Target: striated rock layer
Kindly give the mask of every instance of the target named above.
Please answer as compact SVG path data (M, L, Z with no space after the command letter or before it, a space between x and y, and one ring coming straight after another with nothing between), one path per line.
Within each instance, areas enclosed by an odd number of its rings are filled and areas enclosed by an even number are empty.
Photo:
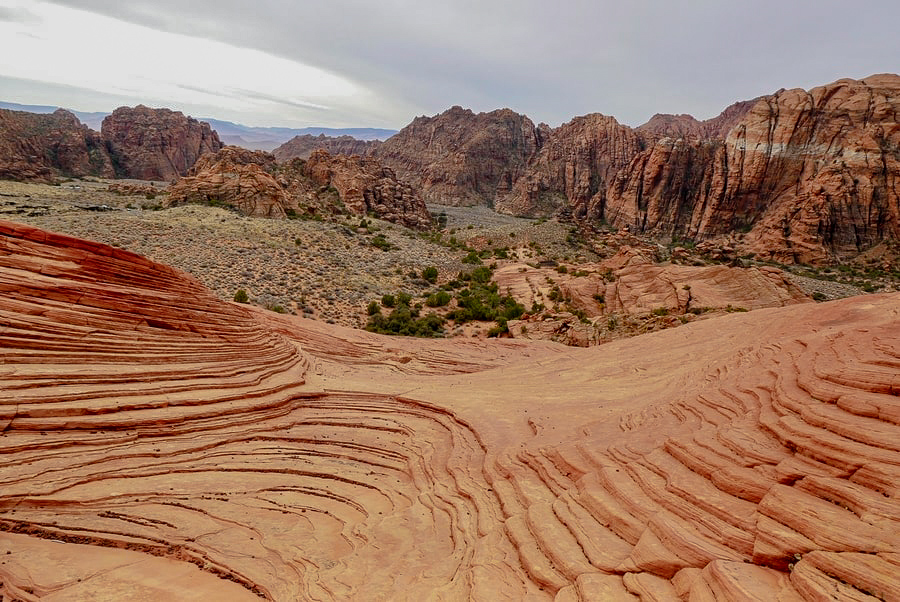
M40 181L51 181L60 176L76 177L90 175L105 177L114 177L112 164L99 134L84 125L70 112L60 109L51 114L40 114L0 109L0 179Z
M202 154L217 151L223 147L216 132L206 123L168 109L155 109L140 105L134 107L120 107L103 120L101 134L115 165L117 176L137 179L170 181L186 174Z
M383 337L218 301L190 277L121 250L0 221L0 561L0 596L23 600L270 599L699 600L900 599L900 489L900 295L877 295L738 314L589 349L513 341L413 340Z
M900 239L900 156L896 153L900 145L900 75L881 75L857 81L846 79L810 90L784 90L759 100L731 129L724 141L711 142L663 139L634 159L608 192L603 213L609 222L649 234L680 234L695 238L707 238L736 231L748 232L741 249L766 258L790 262L819 262L834 254L856 253L885 239Z

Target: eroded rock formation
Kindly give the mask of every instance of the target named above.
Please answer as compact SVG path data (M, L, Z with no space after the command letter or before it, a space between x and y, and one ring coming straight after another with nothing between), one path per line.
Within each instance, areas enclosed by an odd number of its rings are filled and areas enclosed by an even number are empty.
M317 136L306 134L296 136L275 149L273 153L278 161L283 162L295 158L308 159L311 153L318 149L326 150L329 154L356 155L364 156L371 153L381 144L381 140L360 140L348 135L332 137L321 134Z
M886 239L900 239L900 154L900 124L900 75L877 75L861 80L845 79L810 90L785 90L730 106L717 117L701 122L688 115L658 115L635 130L599 114L579 117L557 128L535 127L525 117L504 110L476 115L457 107L432 118L420 117L377 150L378 155L422 190L425 200L438 203L487 205L506 213L536 217L564 213L660 238L687 237L698 241L731 234L747 234L739 249L744 253L785 262L819 262L858 253Z
M190 202L231 206L243 214L261 217L282 218L288 215L319 216L349 212L362 217L371 212L382 219L414 228L428 228L431 224L431 217L421 199L409 185L397 179L392 171L373 158L367 157L332 155L323 150L314 151L307 162L298 158L277 165L273 154L229 146L216 153L204 155L186 177L182 178L169 187L168 203L174 205Z
M552 131L540 151L529 164L522 178L516 182L511 192L497 200L497 211L527 216L548 216L563 208L570 208L577 217L586 217L589 203L596 197L602 202L609 180L632 160L643 148L643 142L631 128L620 124L613 118L599 113L576 118Z
M168 205L176 205L186 203L226 204L235 208L244 215L274 218L284 218L291 204L282 188L271 173L274 168L275 160L272 154L261 151L252 151L229 145L216 153L203 154L186 177L182 178L168 188Z
M883 240L900 238L900 198L897 191L900 178L900 124L897 117L900 106L900 76L887 75L858 80L843 80L810 90L784 90L760 100L732 127L723 143L663 139L635 159L608 193L605 214L611 223L653 235L679 234L701 239L738 231L748 232L741 250L766 258L789 262L818 262L834 254L854 254Z
M525 167L538 151L549 128L536 126L526 117L508 109L476 114L469 110L455 106L439 115L432 117L418 117L402 130L376 148L374 154L395 171L400 178L419 188L426 202L460 206L481 205L493 206L494 200L510 191L515 183L525 172Z
M111 162L99 134L84 125L70 112L60 109L51 114L40 114L0 109L0 179L51 181L60 176L75 177L90 175L104 177L114 177L114 172Z
M117 176L137 179L169 181L185 175L201 155L210 152L214 153L223 147L216 133L208 124L168 109L153 109L139 104L137 107L120 107L102 121L102 137L115 164Z
M371 211L381 218L413 228L428 228L431 224L431 217L424 203L411 185L397 178L392 170L384 166L379 160L368 157L333 155L321 149L312 152L305 166L306 173L320 187L334 187L345 205L353 214L364 215Z
M190 277L121 250L0 221L0 558L0 594L15 599L302 599L405 598L577 600L626 599L898 599L900 416L900 295L876 295L737 314L590 349L511 341L415 340L383 337L218 301Z

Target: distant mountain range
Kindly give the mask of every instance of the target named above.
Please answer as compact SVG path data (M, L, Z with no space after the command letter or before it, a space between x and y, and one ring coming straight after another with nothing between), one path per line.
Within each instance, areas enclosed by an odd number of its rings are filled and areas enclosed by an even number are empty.
M298 128L276 127L254 127L206 117L196 117L201 121L207 122L218 134L223 143L238 146L249 149L271 151L295 137L308 134L314 136L322 134L331 137L350 136L359 140L384 140L396 134L397 130L374 128L336 128L314 127ZM100 112L87 112L68 109L83 123L92 129L99 131L103 120L110 113ZM35 113L52 113L61 107L41 105L26 105L0 101L0 108Z

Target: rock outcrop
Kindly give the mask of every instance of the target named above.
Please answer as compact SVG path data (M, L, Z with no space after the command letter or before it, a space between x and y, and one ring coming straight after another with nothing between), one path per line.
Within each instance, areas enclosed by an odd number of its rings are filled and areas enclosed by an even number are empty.
M342 202L352 214L363 215L372 212L380 218L412 228L427 228L431 226L431 217L424 203L412 186L396 177L393 171L374 158L357 156L331 155L325 150L315 150L310 156L305 166L306 173L318 186L336 189Z
M284 162L294 158L308 159L312 152L319 149L324 150L333 155L358 155L362 156L370 154L381 144L381 140L360 140L348 135L332 137L321 134L317 136L306 134L296 136L275 149L273 153L279 162Z
M700 121L690 115L655 114L648 122L634 129L647 140L654 141L663 138L682 138L700 140L716 139L721 140L725 138L730 130L745 116L762 97L758 97L754 99L737 102L729 106L717 116L708 120Z
M101 134L113 160L117 176L146 180L170 181L185 175L201 155L210 152L215 153L224 146L208 124L168 109L154 109L140 105L136 107L120 107L103 120Z
M693 600L898 599L900 422L900 295L876 295L735 314L590 349L514 341L418 340L384 337L219 301L188 276L122 250L0 221L0 581L0 594L11 599L219 599L238 600L357 599L578 600L639 599Z
M203 155L187 176L169 186L168 204L198 203L229 206L245 215L274 218L291 216L310 217L346 213L364 216L371 212L382 219L414 228L429 228L432 219L421 199L409 185L397 179L392 171L373 158L333 156L323 150L314 151L308 161L295 159L277 165L274 154L229 146L216 153Z
M614 118L597 113L574 119L549 133L547 140L509 194L498 198L496 207L499 212L525 216L548 216L563 208L571 210L576 217L588 217L589 204L593 202L602 204L609 181L643 149L643 141L630 127L619 124Z
M679 237L700 241L731 234L746 234L740 252L785 262L820 262L858 253L883 240L900 238L900 202L898 198L900 131L900 75L877 75L861 80L845 79L810 90L788 90L731 105L717 117L701 122L688 115L658 115L636 129L618 124L615 119L597 114L580 117L555 129L534 127L525 117L504 110L476 115L457 107L435 117L417 119L376 152L421 190L427 202L488 205L504 213L535 217L561 213L664 239Z
M456 106L439 115L432 117L418 117L401 131L378 146L373 153L397 173L399 177L421 190L421 194L425 202L461 206L481 205L493 206L495 199L509 192L515 183L525 172L525 167L537 153L549 128L536 126L526 117L508 109L476 114L469 110Z
M0 109L0 179L42 181L49 182L60 176L67 177L93 176L114 177L112 164L99 134L86 127L70 112L60 109L51 114L40 114Z
M261 151L252 151L229 145L216 153L204 154L191 169L186 177L180 179L169 187L167 203L171 206L187 203L222 204L233 207L244 215L273 218L284 218L291 204L283 189L272 174L275 164L274 155Z
M739 120L722 143L664 139L635 159L617 180L608 195L604 214L611 223L652 235L680 235L700 239L736 232L747 232L741 251L784 262L820 262L834 255L857 253L883 240L900 238L900 158L896 152L900 145L900 76L887 75L858 80L843 80L811 90L784 90L760 100Z

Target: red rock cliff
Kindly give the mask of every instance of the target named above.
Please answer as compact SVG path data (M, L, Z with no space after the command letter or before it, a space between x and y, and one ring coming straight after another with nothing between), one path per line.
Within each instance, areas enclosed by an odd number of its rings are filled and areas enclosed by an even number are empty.
M567 205L580 217L586 216L589 202L597 193L603 196L610 179L642 149L642 140L631 128L620 124L613 118L598 113L577 118L549 132L548 141L528 165L523 177L518 180L509 194L497 199L497 208L499 212L530 216L546 216Z
M114 174L110 159L98 133L84 125L70 112L60 109L50 115L0 109L0 179L51 181L58 176L79 176L92 175L112 178Z
M120 107L103 120L102 136L114 161L118 176L140 179L169 181L186 174L200 156L207 152L215 152L223 147L218 135L208 124L167 109L154 109L141 105L133 108Z
M525 172L526 165L536 155L542 144L545 134L526 117L507 109L477 114L456 106L435 117L419 117L398 133L381 144L373 153L402 178L420 189L425 201L450 205L493 205L494 199L509 192L515 183Z

